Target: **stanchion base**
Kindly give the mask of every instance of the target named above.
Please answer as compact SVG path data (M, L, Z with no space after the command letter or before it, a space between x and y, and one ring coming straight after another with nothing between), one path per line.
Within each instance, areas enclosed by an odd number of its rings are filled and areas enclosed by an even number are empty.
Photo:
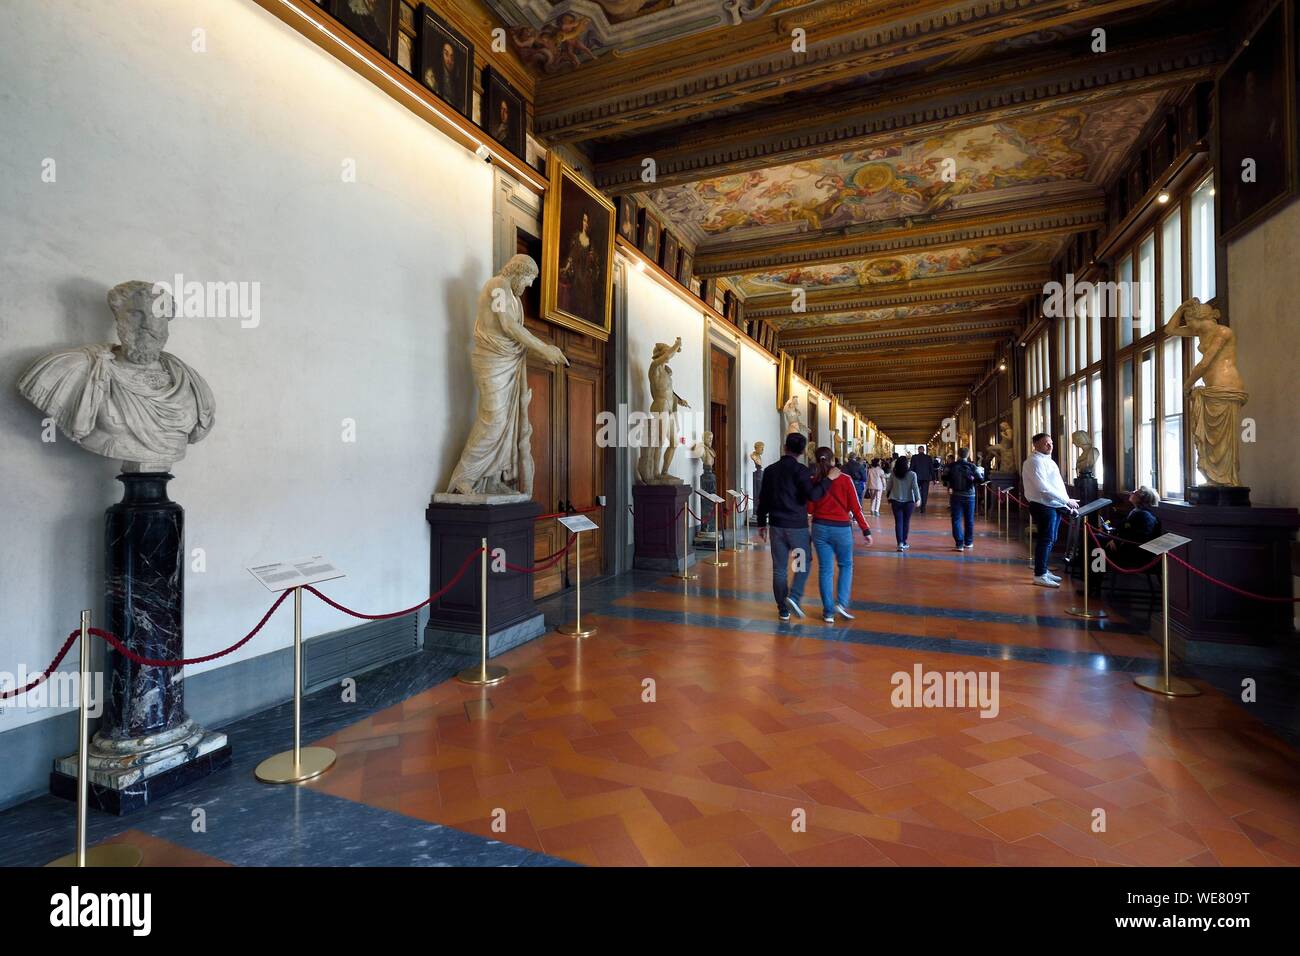
M333 749L322 747L304 747L299 750L300 758L296 767L294 763L292 750L282 752L262 761L255 770L255 776L260 782L276 784L300 782L314 778L326 772L335 764L337 755Z
M695 580L699 578L697 574L682 572L671 575L672 578L685 581Z
M85 866L99 868L130 868L140 866L144 856L139 848L125 844L106 844L86 849ZM46 864L46 867L77 867L77 855L75 851Z
M727 567L729 562L715 559L705 559L702 563L712 566L719 567Z
M731 550L736 551L742 551L751 549L756 546L749 542L740 542L733 545Z
M1086 609L1078 607L1072 607L1067 609L1066 613L1070 615L1084 619L1104 619L1108 617L1108 613L1104 610L1096 609Z
M489 664L485 666L481 665L476 665L461 671L456 676L458 681L471 685L490 686L500 683L508 676L508 669L502 666Z
M597 633L597 627L581 628L576 624L572 625L565 624L556 628L557 633L576 638L584 638L592 636Z
M1178 678L1170 677L1167 687L1162 675L1143 675L1134 678L1134 683L1143 690L1169 697L1185 697L1200 696L1203 692L1188 682Z

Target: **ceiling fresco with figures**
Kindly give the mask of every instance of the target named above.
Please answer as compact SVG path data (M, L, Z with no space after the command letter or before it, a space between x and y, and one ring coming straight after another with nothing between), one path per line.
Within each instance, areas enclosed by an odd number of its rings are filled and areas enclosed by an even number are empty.
M1016 266L1037 265L1047 266L1060 243L1043 240L1007 240L966 247L955 247L931 252L913 253L849 262L801 267L773 272L762 272L733 277L732 285L745 297L788 292L799 287L806 291L842 289L848 287L864 288L936 277L957 272L988 271Z
M511 44L524 62L540 75L566 71L601 56L679 40L690 35L751 20L792 5L788 0L575 0L485 0L506 24Z
M1093 190L1152 115L1160 96L1152 94L1090 113L1075 109L965 130L912 143L851 153L694 183L652 193L651 200L687 238L702 246L723 239L745 239L803 231L843 228L902 217L935 214L977 203L983 206L1019 201L1031 190L1038 196L1045 184L1085 191Z

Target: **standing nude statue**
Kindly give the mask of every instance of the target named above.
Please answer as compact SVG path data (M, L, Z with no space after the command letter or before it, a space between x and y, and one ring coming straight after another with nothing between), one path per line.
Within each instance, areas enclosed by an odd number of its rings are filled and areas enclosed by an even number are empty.
M1194 297L1181 304L1164 329L1168 335L1196 338L1201 358L1187 375L1184 384L1188 416L1197 453L1197 466L1211 485L1235 487L1240 485L1239 468L1239 420L1241 408L1248 399L1236 363L1235 335L1229 328L1219 325L1220 312ZM1205 385L1194 387L1197 380L1203 380Z
M677 415L679 408L689 408L688 403L673 391L672 370L667 364L670 358L681 351L682 344L680 335L673 344L657 343L654 349L648 375L652 400L650 412L658 425L657 432L658 441L648 443L641 449L636 469L638 480L644 484L685 484L682 480L670 475L670 467L678 444ZM659 462L659 451L663 449L662 463Z

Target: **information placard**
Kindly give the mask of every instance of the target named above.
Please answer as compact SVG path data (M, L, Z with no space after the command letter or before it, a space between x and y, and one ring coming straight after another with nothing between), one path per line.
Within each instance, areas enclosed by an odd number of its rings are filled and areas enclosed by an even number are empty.
M577 533L594 530L598 529L598 525L585 515L573 515L558 518L557 521L571 532Z
M702 498L715 504L722 503L725 499L714 494L701 490L697 490L697 494Z
M732 489L728 489L727 494L735 498L740 498L744 496L738 491Z
M1141 548L1157 555L1166 553L1184 544L1189 543L1192 539L1170 532L1140 545Z
M306 558L251 567L246 568L268 591L277 592L344 577L346 573L339 569L321 555L315 555Z

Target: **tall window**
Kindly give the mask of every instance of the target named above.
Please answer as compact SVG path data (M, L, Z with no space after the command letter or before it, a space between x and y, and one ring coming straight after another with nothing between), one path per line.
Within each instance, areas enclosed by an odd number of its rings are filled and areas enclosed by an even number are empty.
M1162 219L1117 259L1118 281L1135 280L1132 315L1120 314L1116 336L1117 406L1119 480L1125 489L1147 484L1165 498L1184 498L1188 483L1199 480L1192 472L1189 439L1184 423L1184 377L1195 348L1194 340L1165 335L1164 328L1185 299L1194 296L1210 302L1215 296L1214 190L1211 172L1186 193L1170 201Z
M1049 414L1050 381L1049 372L1048 336L1045 329L1037 335L1027 346L1026 365L1029 434L1050 433Z
M1101 346L1100 293L1094 289L1089 295L1067 305L1067 312L1062 322L1059 348L1062 379L1059 393L1063 412L1064 434L1059 437L1058 444L1066 453L1069 481L1078 478L1077 469L1078 451L1072 446L1075 432L1085 432L1099 450L1102 445L1102 418L1093 413L1094 406L1098 408L1101 377ZM1102 476L1099 462L1093 472L1100 481ZM1093 400L1094 389L1098 398Z

